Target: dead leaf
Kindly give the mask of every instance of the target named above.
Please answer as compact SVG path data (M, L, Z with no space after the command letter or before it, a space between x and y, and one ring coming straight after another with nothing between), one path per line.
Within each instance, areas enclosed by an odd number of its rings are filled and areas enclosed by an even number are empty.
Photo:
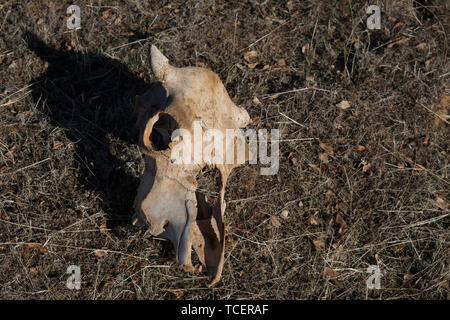
M317 84L315 80L314 76L307 76L306 79L306 87L310 88L314 88Z
M312 215L310 218L310 224L315 225L319 225L319 223Z
M276 216L272 215L270 218L272 225L277 228L281 226L281 224L279 220Z
M367 148L363 147L365 146L360 145L356 146L356 149L359 151L363 151Z
M287 220L289 215L289 212L287 210L283 210L280 215L282 219Z
M247 64L247 65L250 69L254 69L259 63L250 63L252 64Z
M342 248L342 244L334 243L333 242L332 247L337 250L341 250Z
M98 257L103 257L107 256L108 252L107 253L106 248L102 249L98 249L94 250L94 254Z
M286 61L283 59L279 59L278 61L278 65L281 67L286 66Z
M388 20L392 22L398 21L397 20L397 18L390 16L388 16Z
M117 17L114 22L115 25L119 25L121 22L122 18L121 17Z
M100 232L105 234L106 233L108 232L107 223L106 219L100 226L99 229L100 227Z
M290 11L292 11L293 10L295 6L294 7L294 2L291 0L289 0L286 5L287 9Z
M13 61L8 67L8 69L12 69L16 68L18 64L17 61Z
M362 162L363 166L362 171L364 172L368 171L371 167L371 164L363 160Z
M237 66L240 70L245 71L246 70L244 66L242 64L238 63L236 63L236 68Z
M43 247L40 243L27 243L26 245L31 248L33 248L37 249L42 253L43 253L47 252L47 248Z
M176 297L177 298L181 298L184 294L185 292L181 289L163 289L166 291L173 293Z
M61 147L64 146L64 143L60 141L58 141L54 143L53 146L53 150L56 150Z
M109 15L110 17L111 9L107 9L102 12L102 16L104 19L108 19Z
M450 204L443 199L439 197L438 198L437 196L436 201L439 207L443 210L445 210L449 208Z
M423 170L426 168L421 165L417 163L415 163L412 159L407 157L406 160L414 169L419 170Z
M402 39L401 39L397 41L391 43L387 45L387 48L391 48L395 45L399 45L402 44L407 43L409 39L408 38L404 38Z
M261 103L261 101L255 96L253 99L253 103L257 104L255 105L260 105Z
M295 157L291 157L290 159L291 163L295 166L299 166L299 160Z
M270 67L270 65L264 65L264 67L260 70L263 71L268 70Z
M323 163L327 163L329 162L328 159L328 154L326 153L319 153L319 160L323 162Z
M334 156L334 152L333 148L322 142L319 143L320 148L322 148L328 155L332 157Z
M431 58L425 61L425 68L427 69L429 68L430 64L434 62L436 58L434 57Z
M307 45L302 46L302 52L304 55L309 48L309 44L305 44Z
M403 283L406 283L413 279L414 276L410 274L404 274L403 279L404 280Z
M340 227L338 233L341 234L342 234L347 231L348 227L347 228L347 224L343 218L341 214L338 213L335 220L336 224Z
M448 119L448 114L450 106L450 96L444 96L441 100L439 105L437 106L438 110L436 111L437 117L435 117L434 124L437 127L441 125L442 124L446 123L446 119Z
M254 50L250 51L249 51L244 54L244 58L247 62L251 62L254 58L258 57L258 52Z
M346 100L341 101L338 105L337 103L337 107L338 107L343 110L345 110L349 108L350 107L350 103Z
M323 274L329 279L336 279L338 277L338 273L332 269L328 267L325 267L323 271Z
M440 103L443 108L449 108L450 106L450 96L445 96L441 99Z
M269 100L273 100L279 97L281 95L279 94L275 94L271 96L270 96Z
M325 243L323 241L319 240L314 240L313 243L316 249L321 250L325 249Z
M401 244L393 246L390 248L396 252L402 251L406 246L405 244Z
M344 128L335 118L335 121L333 123L333 127L334 127L339 130L345 129ZM345 142L345 137L344 140Z
M340 203L336 204L336 208L340 210L345 213L348 212L349 208L347 204L343 202L338 202Z
M244 175L247 182L244 188L245 188L246 191L249 192L255 189L255 187L257 180L259 176L259 171L254 167L248 167L245 169L243 169L243 177Z
M68 51L72 50L75 46L75 43L73 39L69 40L68 39L65 43L65 46Z
M37 267L33 267L29 268L29 272L32 274L37 274L39 272L40 268L38 265Z
M423 43L419 43L416 47L416 49L421 50L423 50L425 48L426 44L425 42L421 42Z
M5 155L6 157L10 157L13 156L13 155L15 152L16 151L19 149L18 145L14 145Z

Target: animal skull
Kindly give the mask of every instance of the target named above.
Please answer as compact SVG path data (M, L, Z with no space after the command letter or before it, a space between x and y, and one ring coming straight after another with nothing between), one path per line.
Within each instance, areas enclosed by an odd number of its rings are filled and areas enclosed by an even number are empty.
M150 234L168 239L173 243L177 261L187 271L199 271L191 263L191 250L192 244L209 277L209 285L213 285L220 280L224 259L224 241L225 237L224 222L225 203L224 196L226 183L232 169L239 165L238 160L231 164L206 162L177 164L171 151L180 142L195 148L193 141L182 139L173 139L172 134L176 129L195 130L194 123L201 123L201 131L212 128L220 130L243 128L251 122L249 116L245 109L236 106L231 100L224 86L217 75L209 69L194 67L177 68L170 65L167 58L153 45L150 51L151 67L159 82L155 84L144 94L136 97L136 107L139 113L138 122L140 129L139 143L145 159L145 170L140 183L135 201L135 214L132 221L134 225L150 224ZM204 195L198 191L196 177L200 170L206 166L215 166L220 171L221 179L219 202L215 205L207 202ZM246 151L245 161L251 156L243 135L239 132L236 137L238 143L245 143ZM234 141L225 142L224 154L234 150Z

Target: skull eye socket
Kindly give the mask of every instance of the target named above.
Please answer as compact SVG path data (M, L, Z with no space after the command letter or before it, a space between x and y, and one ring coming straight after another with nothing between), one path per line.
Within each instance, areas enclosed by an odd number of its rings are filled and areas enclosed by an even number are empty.
M179 128L179 126L175 119L171 115L163 113L164 114L160 114L159 119L154 125L151 132L150 136L150 140L154 149L157 151L160 151L168 149L173 131Z

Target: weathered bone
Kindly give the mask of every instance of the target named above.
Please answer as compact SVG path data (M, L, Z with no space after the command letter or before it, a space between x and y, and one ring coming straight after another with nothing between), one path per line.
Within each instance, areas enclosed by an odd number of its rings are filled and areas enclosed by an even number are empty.
M145 154L145 169L135 201L135 209L134 224L141 225L149 222L151 234L169 239L174 245L177 260L187 271L194 271L191 261L192 244L201 262L205 267L210 280L209 285L217 283L220 279L223 266L225 232L224 223L225 203L224 198L226 182L232 169L238 165L236 160L233 164L213 164L221 172L221 182L219 203L213 206L207 202L204 195L197 191L196 175L207 163L175 164L171 158L171 150L177 143L193 143L181 139L174 142L170 138L174 129L181 128L193 131L193 121L200 121L203 130L218 129L225 133L225 129L237 129L245 127L250 121L248 113L243 109L233 104L217 74L207 69L194 67L178 68L171 66L168 59L153 45L150 51L151 67L160 83L154 84L147 93L136 98L136 106L139 113L138 124L141 130L139 142L142 150ZM229 148L234 148L234 141L228 141L224 148L224 158ZM246 141L240 132L238 142ZM246 160L250 156L247 149Z

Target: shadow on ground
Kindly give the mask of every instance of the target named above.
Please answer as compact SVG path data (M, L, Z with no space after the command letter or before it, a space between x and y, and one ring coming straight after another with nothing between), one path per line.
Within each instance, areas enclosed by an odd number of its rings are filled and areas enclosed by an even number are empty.
M126 171L127 162L121 158L121 146L125 148L137 142L137 133L134 128L135 120L132 106L135 95L144 92L149 85L131 73L126 66L117 61L95 53L82 53L67 51L58 51L48 46L33 34L27 31L24 37L30 49L48 65L46 72L33 80L32 93L34 101L39 109L53 125L63 128L74 147L74 154L80 167L79 186L95 192L101 200L103 210L108 214L108 228L128 224L133 213L133 202L138 184L138 179ZM121 142L113 146L110 142L117 139Z

